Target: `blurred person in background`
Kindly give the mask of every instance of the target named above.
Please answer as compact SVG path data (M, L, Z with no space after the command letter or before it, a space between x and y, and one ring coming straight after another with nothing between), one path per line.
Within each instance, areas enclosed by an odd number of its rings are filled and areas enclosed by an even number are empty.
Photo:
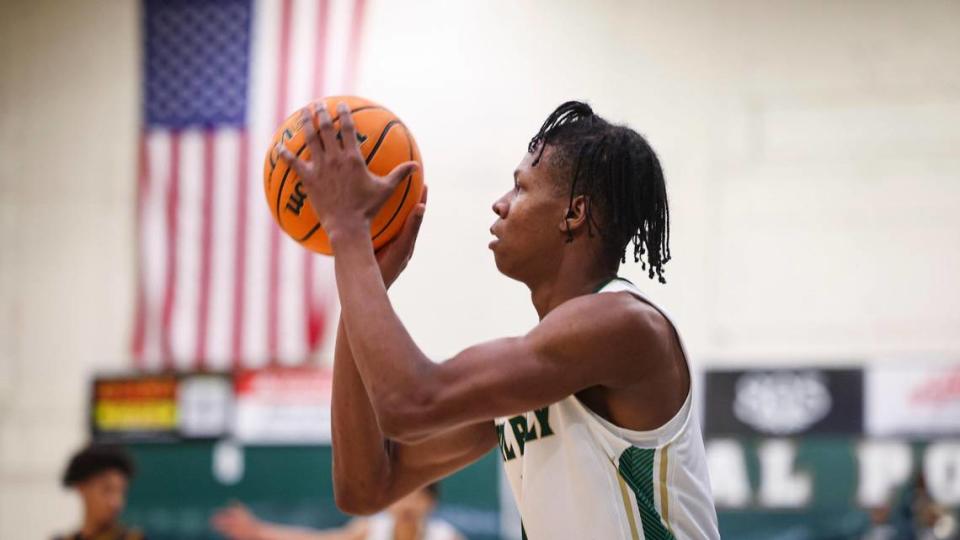
M357 518L350 521L342 528L321 531L280 525L260 520L242 504L235 504L218 512L212 519L213 527L230 540L462 540L462 536L448 523L431 515L436 506L440 487L435 483L410 494L395 502L384 512L368 518Z
M83 502L83 520L79 529L69 535L56 537L59 540L141 540L146 538L140 531L120 524L118 520L125 506L128 485L135 472L134 464L130 456L121 447L93 444L76 453L71 459L63 476L63 485L76 490Z
M870 523L865 533L861 536L861 540L960 540L960 529L956 515L947 508L937 503L930 495L923 475L918 474L892 496L889 503L868 510Z
M860 540L895 540L897 537L897 529L890 521L892 508L890 504L884 504L876 507L865 509L869 519L866 531L860 536Z
M912 497L911 505L914 517L915 539L920 540L955 540L960 539L960 528L955 514L951 513L949 509L939 504L933 499L928 490L923 476L918 474L911 493Z

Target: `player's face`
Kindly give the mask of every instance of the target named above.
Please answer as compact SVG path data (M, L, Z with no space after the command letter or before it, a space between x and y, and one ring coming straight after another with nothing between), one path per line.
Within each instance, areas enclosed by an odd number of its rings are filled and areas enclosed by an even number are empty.
M548 147L542 159L534 166L535 154L526 153L514 173L514 180L511 188L493 204L493 211L499 217L489 230L496 237L490 243L498 269L505 275L528 283L545 274L555 263L565 238L562 227L568 201L557 188L551 172L547 153L552 150Z
M107 470L87 479L77 487L83 500L86 514L91 521L104 525L114 522L124 508L127 488L127 478L121 473L114 470Z

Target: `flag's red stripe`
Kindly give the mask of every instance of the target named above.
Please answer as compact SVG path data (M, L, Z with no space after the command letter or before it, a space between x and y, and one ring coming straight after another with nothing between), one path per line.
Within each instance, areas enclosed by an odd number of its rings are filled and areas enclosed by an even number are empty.
M212 237L215 188L214 176L215 172L215 157L214 153L215 135L213 130L207 129L203 135L203 187L201 205L201 226L199 292L197 322L197 336L195 356L196 369L202 370L206 368L207 356L207 341L210 298L210 288L212 256Z
M164 369L172 369L174 365L171 329L174 307L177 282L177 266L178 254L177 249L180 163L180 133L175 131L170 134L170 172L167 189L166 205L167 237L166 278L161 327L163 365Z
M321 341L324 328L323 307L318 301L315 290L314 262L316 255L304 249L304 291L303 300L306 345L305 350L312 353ZM326 79L325 75L327 59L327 44L330 35L329 20L329 0L320 0L317 14L314 65L315 78L312 93L314 97L323 97L326 93Z
M236 229L234 259L234 279L231 360L233 369L241 368L244 356L243 347L243 334L245 318L245 304L247 229L247 205L249 186L248 168L249 138L245 129L240 132L238 173L236 190L237 198Z
M149 191L149 167L146 135L144 131L140 135L138 153L138 189L136 207L136 222L139 260L137 262L137 276L136 307L132 350L135 368L141 371L144 367L144 356L146 325L146 300L144 266L148 256L145 252L144 228L144 207Z
M280 249L281 231L275 223L270 222L271 233L270 234L269 257L267 321L267 351L269 360L272 364L277 362L279 353L280 303ZM278 126L284 121L287 104L287 100L291 38L292 0L283 0L281 11L280 43L277 66L278 70L277 77L278 85L277 89L275 122Z
M352 93L355 88L359 58L360 54L362 29L365 11L365 0L355 0L350 33L347 50L347 56L345 66L344 86L348 93Z

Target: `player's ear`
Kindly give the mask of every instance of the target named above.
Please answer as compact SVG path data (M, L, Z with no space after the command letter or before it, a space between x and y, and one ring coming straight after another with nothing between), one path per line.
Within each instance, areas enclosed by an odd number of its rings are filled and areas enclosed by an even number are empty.
M559 225L560 230L565 234L571 235L575 232L587 226L587 209L588 199L583 195L578 195L572 199L569 205L565 210Z

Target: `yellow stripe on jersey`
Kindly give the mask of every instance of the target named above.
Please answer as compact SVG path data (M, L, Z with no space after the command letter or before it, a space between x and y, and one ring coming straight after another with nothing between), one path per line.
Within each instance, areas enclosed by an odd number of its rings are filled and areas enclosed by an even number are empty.
M627 516L631 532L631 536L633 540L639 540L639 534L635 519L633 512L633 506L631 503L627 490L627 486L617 467L616 463L611 458L611 464L613 465L619 485L625 512Z
M669 521L669 500L667 491L668 453L670 445L669 443L660 450L660 468L659 472L661 505L663 521L672 532Z

